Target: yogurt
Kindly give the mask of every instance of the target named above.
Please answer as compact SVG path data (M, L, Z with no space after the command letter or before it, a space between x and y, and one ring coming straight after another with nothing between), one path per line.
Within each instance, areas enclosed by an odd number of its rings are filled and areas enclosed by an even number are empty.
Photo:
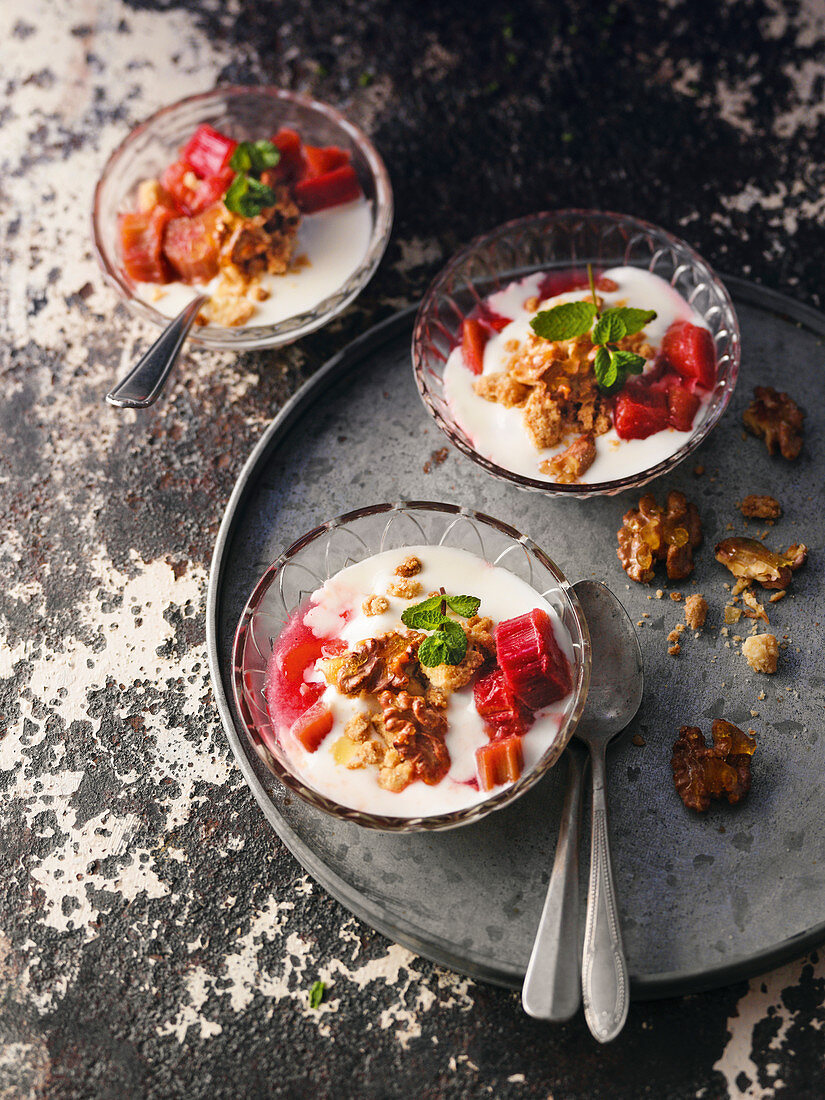
M359 267L368 250L373 228L373 203L363 197L352 202L304 216L299 227L293 255L297 258L303 256L308 262L297 265L283 275L262 274L259 284L269 292L269 297L255 304L255 310L248 322L239 328L274 325L314 308L344 285ZM174 318L193 297L194 293L214 293L219 281L217 276L207 284L189 284L178 281L167 284L139 283L136 288L137 295L165 316Z
M573 438L569 437L553 447L537 449L526 432L520 407L508 408L480 397L473 388L475 377L465 366L460 345L452 351L445 367L443 379L445 396L455 420L467 435L476 451L501 467L530 478L554 483L553 476L540 470L540 463L564 451ZM578 478L581 485L617 480L644 471L674 454L688 441L708 414L709 394L704 394L690 432L668 428L643 439L621 440L613 427L595 439L597 454L591 466ZM657 317L645 326L645 341L656 349L673 321L682 320L707 329L705 321L664 279L642 269L622 265L605 271L600 275L617 283L616 291L598 291L606 309L619 304L655 310ZM511 340L524 341L531 332L529 325L536 312L525 308L525 302L536 295L545 276L541 272L512 283L485 301L494 314L513 320L498 333L493 333L484 348L483 376L503 371L512 354L505 347ZM539 309L546 310L564 302L582 300L590 296L587 288L556 295L541 302ZM646 373L654 367L654 359L647 360Z
M302 622L317 638L338 638L350 648L362 640L401 628L401 612L443 586L447 593L475 595L481 599L479 614L500 622L541 607L550 618L556 640L571 669L576 669L570 635L548 601L517 576L466 551L445 546L412 546L380 553L340 571L312 594ZM416 779L401 791L383 790L377 783L377 767L350 769L336 761L332 749L350 718L365 711L365 700L343 695L336 686L327 684L318 660L303 673L308 686L320 692L320 702L333 712L333 726L315 751L307 751L290 731L290 715L278 715L267 690L271 718L291 770L309 787L341 804L369 813L406 818L435 815L460 810L481 802L510 784L503 784L490 791L480 790L476 778L476 750L490 742L485 724L474 705L473 682L449 695L446 713L448 728L445 741L451 761L448 773L435 786ZM573 692L540 710L522 740L524 774L533 768L557 740L573 699ZM366 616L361 605L368 596L386 594L398 564L411 554L420 560L422 568L415 578L420 584L420 594L410 599L387 594L388 607L382 614Z

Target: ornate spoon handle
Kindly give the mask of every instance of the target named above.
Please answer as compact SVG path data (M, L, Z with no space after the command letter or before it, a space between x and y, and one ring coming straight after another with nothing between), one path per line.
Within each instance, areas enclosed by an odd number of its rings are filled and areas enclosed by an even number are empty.
M581 795L584 767L582 750L574 743L567 748L567 784L551 878L522 990L522 1003L526 1012L533 1017L554 1021L563 1021L572 1017L580 1006L581 984L579 968L579 847Z
M197 295L166 328L127 375L106 396L106 402L117 407L146 408L155 402L177 358L183 343L202 305L207 299L208 295Z
M625 1023L629 1005L628 973L623 948L609 848L605 778L604 746L591 746L593 790L590 876L582 967L582 986L585 1016L592 1035L601 1042L608 1042L618 1035Z

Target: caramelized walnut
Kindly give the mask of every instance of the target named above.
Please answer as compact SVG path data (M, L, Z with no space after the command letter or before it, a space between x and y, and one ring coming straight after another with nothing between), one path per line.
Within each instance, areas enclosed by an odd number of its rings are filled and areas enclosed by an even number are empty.
M740 537L733 537L722 541L715 548L716 559L730 570L733 575L747 581L754 580L767 589L786 589L791 580L792 573L802 566L807 559L807 547L803 544L793 544L784 555L770 550L759 540Z
M409 677L418 647L424 635L416 632L405 633L390 632L377 638L370 638L358 643L352 650L323 662L324 675L329 683L335 685L342 694L352 696L379 692L387 688L399 689L409 685Z
M751 784L750 759L756 748L756 740L731 723L718 718L712 724L713 746L709 748L699 727L681 727L678 738L674 745L671 763L675 787L686 807L702 813L709 808L711 799L725 797L731 805L739 802L748 792Z
M743 413L744 424L753 434L764 439L769 454L773 455L778 448L783 457L789 460L797 458L802 447L804 414L786 392L777 392L773 387L760 387L754 389L754 399Z
M571 484L577 482L580 477L593 464L597 453L594 435L590 432L579 437L558 455L539 464L541 471L554 476L556 482L560 484Z
M745 497L740 504L740 510L745 518L776 519L782 515L782 509L780 504L773 496L752 494Z
M792 544L787 550L785 555L792 572L797 571L807 560L808 550L806 544Z
M391 748L395 750L404 762L412 765L412 778L419 779L429 785L436 785L450 769L450 757L444 741L447 730L447 720L443 708L433 706L424 696L415 696L403 690L397 693L382 691L378 699L381 706L384 736Z
M625 513L622 527L618 532L618 557L629 577L641 583L648 583L653 579L655 562L665 560L668 578L676 581L686 578L693 570L693 551L702 541L701 523L697 509L681 492L672 491L668 494L666 509L662 509L650 493L643 496L637 509L632 509Z

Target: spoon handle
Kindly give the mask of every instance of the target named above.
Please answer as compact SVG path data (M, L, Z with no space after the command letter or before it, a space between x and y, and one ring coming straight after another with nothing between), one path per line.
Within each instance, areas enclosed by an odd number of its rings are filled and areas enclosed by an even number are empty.
M582 750L573 743L567 750L567 784L551 878L522 989L522 1003L526 1012L533 1017L559 1022L570 1019L580 1006L581 984L579 967L579 847L581 795L584 768Z
M591 749L593 788L592 812L591 865L582 967L582 985L585 1017L591 1032L602 1043L615 1039L624 1025L629 1007L629 982L623 946L610 856L605 785L604 745L593 745Z
M106 396L106 402L117 407L136 408L146 408L155 402L177 358L182 345L197 316L198 312L208 296L198 294L165 329L132 369Z

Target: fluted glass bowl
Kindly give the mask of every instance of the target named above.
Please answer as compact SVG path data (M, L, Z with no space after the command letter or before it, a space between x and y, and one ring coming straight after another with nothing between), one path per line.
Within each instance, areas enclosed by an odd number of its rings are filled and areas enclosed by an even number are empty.
M445 829L473 822L512 802L532 786L557 761L573 733L584 706L590 677L590 640L586 620L575 593L557 566L533 541L506 524L463 507L433 502L394 502L364 508L327 521L297 540L268 568L254 590L241 617L233 642L232 679L235 701L251 746L275 777L310 804L339 818L382 831L408 832ZM264 693L267 667L274 642L292 614L314 590L343 568L382 551L413 545L444 545L469 551L523 579L551 604L571 637L574 655L573 674L574 685L556 740L536 765L513 784L481 802L461 810L415 818L370 814L339 804L308 786L293 773L269 717Z
M92 215L92 236L97 257L107 282L118 292L132 312L165 328L170 319L138 294L136 286L121 267L118 236L118 213L134 205L137 186L144 179L158 177L201 123L207 123L239 141L266 138L281 126L296 129L306 143L318 145L335 145L348 151L365 195L372 205L372 231L364 258L352 275L332 294L312 308L275 324L230 327L213 324L193 329L188 339L209 347L243 349L274 347L290 343L326 324L350 304L371 279L387 247L393 219L393 199L389 176L382 160L369 138L333 107L301 94L272 87L221 86L207 93L192 96L164 108L136 127L112 154L96 187Z
M700 445L721 417L735 388L740 359L740 331L730 294L708 264L689 245L654 225L632 217L606 212L573 209L538 213L505 224L475 240L457 253L430 285L416 316L412 345L413 372L424 404L451 443L492 475L530 491L580 498L613 494L643 485L675 467ZM649 270L671 284L708 323L715 343L717 359L717 378L704 419L676 453L641 472L606 482L561 484L526 476L504 468L477 452L465 431L457 422L444 394L443 371L452 349L460 343L463 319L485 298L531 272L583 268L589 263L598 270L626 264Z

